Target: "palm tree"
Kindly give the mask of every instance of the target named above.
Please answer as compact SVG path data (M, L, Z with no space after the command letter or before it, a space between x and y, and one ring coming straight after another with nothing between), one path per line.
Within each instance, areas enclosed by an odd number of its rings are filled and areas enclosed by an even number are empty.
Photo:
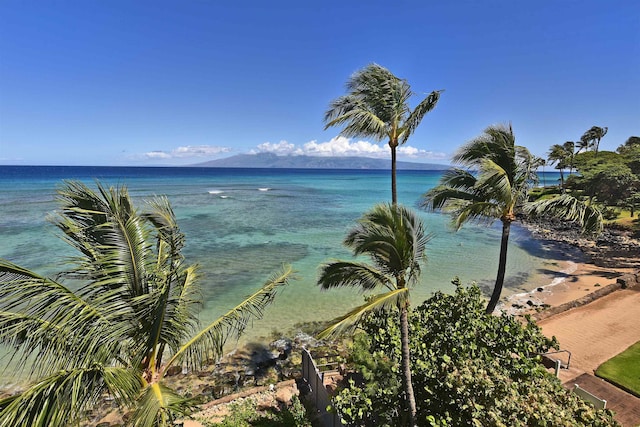
M608 131L608 127L603 127L593 126L583 134L580 140L594 148L595 156L597 156L600 142L603 137L605 136Z
M556 164L555 168L559 170L560 174L561 184L561 188L564 189L564 169L568 166L572 169L571 163L570 156L573 157L569 153L567 143L563 144L564 145L556 144L552 145L549 151L547 158L550 164Z
M414 132L425 115L434 108L439 99L441 91L433 91L417 105L413 111L409 108L408 101L414 94L406 80L400 79L393 74L388 69L376 64L371 64L352 75L346 84L347 94L333 100L325 114L324 120L326 124L325 128L345 125L340 134L349 137L367 137L379 141L387 139L391 152L391 164L392 202L397 204L396 177L396 150L398 146L405 143Z
M532 169L537 172L540 167L542 167L543 171L543 187L546 187L546 183L544 175L544 167L546 164L546 160L543 158L533 155L532 154L531 165Z
M141 427L173 425L175 416L185 416L195 404L167 386L163 379L169 367L181 364L196 369L209 357L220 358L226 340L243 332L249 320L261 317L264 309L273 299L277 290L288 282L291 271L288 267L269 279L262 288L212 323L200 330L196 313L200 305L197 266L187 264L181 254L184 238L177 225L175 216L166 197L150 200L147 213L139 212L133 205L125 187L104 189L99 183L96 192L79 182L68 182L57 192L61 208L52 221L63 233L63 239L79 252L69 260L69 268L54 278L45 277L0 258L0 342L15 350L20 369L26 369L36 381L23 392L0 401L0 426L65 426L78 422L87 409L93 407L105 393L109 393L123 410L133 408L130 424ZM30 356L36 361L29 365L25 362Z
M424 194L421 205L432 210L441 208L452 213L452 223L457 230L468 221L491 223L498 218L502 223L502 233L497 277L491 297L486 309L487 314L493 312L499 300L503 286L506 266L508 243L511 223L516 220L516 212L526 202L528 193L532 183L537 181L535 159L526 148L515 145L515 137L510 126L493 126L486 129L483 134L463 146L453 157L454 162L471 169L455 168L445 172L438 186Z
M566 141L562 146L564 149L566 153L566 161L567 165L569 168L569 175L571 175L575 166L575 146L576 146L575 142L571 141Z
M588 136L585 132L585 134L583 134L579 141L578 140L576 147L577 145L576 155L580 153L583 149L586 153L591 146L591 142L588 138L587 140Z
M393 204L385 204L376 206L362 217L356 227L350 231L344 241L345 245L353 251L354 256L365 255L371 259L371 265L363 262L336 261L323 265L318 281L323 290L344 286L359 288L363 291L371 291L378 288L386 288L386 292L368 298L366 303L354 309L345 315L336 319L319 336L324 337L354 329L365 314L382 311L394 307L398 307L401 336L401 352L403 385L411 427L415 425L416 406L411 376L408 321L409 291L418 281L421 270L421 262L425 260L425 248L429 237L425 232L423 223L410 209Z

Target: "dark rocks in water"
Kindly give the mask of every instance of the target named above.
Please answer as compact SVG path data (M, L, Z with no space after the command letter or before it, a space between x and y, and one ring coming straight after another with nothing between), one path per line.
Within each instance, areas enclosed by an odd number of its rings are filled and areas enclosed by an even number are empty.
M542 292L545 290L541 287L538 287L537 290L538 292Z
M527 300L526 304L531 307L535 305L535 303L533 301L529 300Z
M596 237L582 234L577 224L552 218L539 218L537 219L523 219L522 225L528 229L534 237L560 243L564 243L578 248L597 266L608 268L636 268L640 259L640 241L631 231L613 227L607 227L601 234Z

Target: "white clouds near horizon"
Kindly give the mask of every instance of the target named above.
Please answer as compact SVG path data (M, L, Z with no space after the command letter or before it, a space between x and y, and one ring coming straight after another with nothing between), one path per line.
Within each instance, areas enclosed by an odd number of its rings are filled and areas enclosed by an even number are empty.
M337 136L326 142L311 141L299 146L284 140L277 143L265 142L250 150L248 154L271 153L281 156L294 156L303 155L319 157L364 157L385 159L390 157L390 152L387 144L376 144L361 140L357 141L341 136ZM234 151L229 147L204 145L196 146L181 146L169 151L163 150L155 150L144 153L142 157L148 160L164 160L198 158L212 158ZM422 150L411 146L399 146L398 151L398 157L408 159L446 160L450 157L445 153Z
M144 153L144 157L148 159L173 159L180 158L184 159L188 158L207 157L215 156L222 153L227 153L231 151L230 147L226 147L203 145L197 146L181 146L169 151L157 150Z
M389 147L385 144L374 144L367 141L353 141L349 138L341 136L337 136L326 142L311 141L304 144L300 147L296 147L296 145L283 140L278 143L274 143L266 142L258 145L256 149L249 151L253 154L260 153L273 153L279 155L302 155L324 157L345 157L352 156L378 158L389 158L390 154ZM428 151L419 149L411 146L400 146L398 149L398 156L404 158L442 160L450 158L446 153Z

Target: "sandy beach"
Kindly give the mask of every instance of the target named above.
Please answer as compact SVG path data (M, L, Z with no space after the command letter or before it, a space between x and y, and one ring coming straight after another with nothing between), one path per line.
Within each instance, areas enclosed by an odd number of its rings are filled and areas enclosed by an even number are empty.
M640 425L640 399L618 388L595 376L595 371L600 365L623 351L640 340L640 330L637 326L637 320L640 316L640 252L635 241L621 252L615 247L600 251L592 246L589 254L596 264L562 261L558 275L549 283L530 291L509 295L499 308L509 313L517 315L531 314L547 337L557 337L561 349L571 352L570 367L559 371L559 378L566 387L571 389L577 384L594 395L607 401L608 408L614 411L616 420L626 427ZM566 362L567 352L559 358Z
M590 263L577 263L570 261L563 261L559 273L550 283L536 288L528 292L516 293L508 296L498 308L511 314L536 313L536 307L544 307L548 306L555 307L573 301L579 300L599 290L616 283L617 279L636 272L637 268L618 268L600 267Z

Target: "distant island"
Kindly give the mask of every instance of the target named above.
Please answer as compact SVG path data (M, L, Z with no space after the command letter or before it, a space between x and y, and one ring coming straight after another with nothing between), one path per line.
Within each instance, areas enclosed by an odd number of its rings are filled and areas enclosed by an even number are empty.
M303 169L390 169L390 159L378 159L363 157L327 157L300 155L293 155L281 156L271 153L260 153L256 154L241 154L229 157L191 165L195 167L240 168L280 168ZM441 164L409 162L400 161L396 163L398 169L407 170L446 170L450 166Z

